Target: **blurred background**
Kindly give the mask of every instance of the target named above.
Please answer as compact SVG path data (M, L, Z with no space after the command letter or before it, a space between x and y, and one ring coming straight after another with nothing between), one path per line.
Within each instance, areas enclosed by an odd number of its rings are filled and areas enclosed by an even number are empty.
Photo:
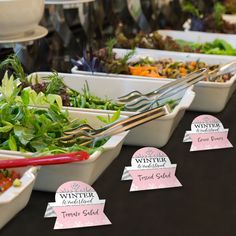
M78 4L45 4L44 14L40 24L49 30L47 36L40 39L23 43L8 44L6 43L0 44L0 60L2 60L15 51L23 64L27 72L54 70L61 72L70 72L72 66L71 62L71 58L80 58L83 54L84 50L94 50L104 47L106 41L115 37L133 37L140 32L147 34L159 29L191 30L212 32L229 33L233 34L236 33L236 24L233 22L229 22L224 19L224 14L232 14L236 13L236 0L230 0L219 1L209 0L207 1L201 0L124 0L95 0L95 1Z

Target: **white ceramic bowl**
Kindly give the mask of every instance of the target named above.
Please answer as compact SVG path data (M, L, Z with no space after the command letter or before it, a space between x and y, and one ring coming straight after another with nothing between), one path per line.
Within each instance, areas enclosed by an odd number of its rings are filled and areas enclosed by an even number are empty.
M93 153L88 160L82 162L59 165L44 166L40 168L34 188L36 190L55 192L60 185L68 181L77 180L90 184L91 186L95 181L112 162L119 154L125 138L128 132L124 132L117 135L112 136L102 147L102 149ZM76 111L70 111L70 116L73 118L86 119L91 126L97 128L102 127L103 123L97 119L97 115L107 116L106 114L102 114L94 112ZM21 157L23 156L20 152L0 150L0 154L4 154ZM28 152L27 155L31 155Z
M22 182L20 187L11 187L0 195L0 229L9 221L20 211L26 206L29 200L33 187L36 178L37 170L39 168L31 167L33 168L27 167L25 168L12 168L15 170L19 173L21 174L21 182ZM12 155L8 155L0 154L0 161L4 159L7 159L18 158Z
M222 17L224 20L231 24L236 24L236 15L234 14L223 14Z
M234 34L215 33L202 32L196 31L185 31L167 30L158 30L158 33L165 37L168 36L172 37L174 39L181 39L192 42L200 43L211 42L215 40L216 39L222 39L226 41L231 44L235 49L236 47L236 35Z
M166 145L174 130L176 128L186 109L188 109L192 102L196 94L192 91L193 87L191 87L187 90L188 91L175 95L167 100L183 97L179 103L171 113L165 116L159 118L135 128L131 130L126 139L125 138L125 143L131 145L151 146L160 147ZM107 97L114 100L118 97L126 94L134 90L138 90L144 93L152 91L165 84L169 82L165 80L142 80L138 79L116 78L111 78L107 76L103 76L98 78L92 75L85 75L65 74L59 73L59 75L63 77L66 85L78 91L82 91L86 80L88 83L91 94L104 98ZM79 111L99 112L102 114L110 114L114 113L113 111L88 109L66 107L70 110ZM51 74L50 72L38 72L37 75L43 78ZM135 114L135 112L128 112L122 111L121 114L126 116L130 116Z
M13 38L18 37L32 33L39 23L43 15L44 9L44 0L0 0L0 38Z
M236 75L233 75L230 80L224 83L218 82L209 82L203 81L198 83L194 86L194 90L196 93L195 99L189 108L189 110L208 112L219 112L223 110L236 88ZM198 60L207 63L208 65L219 64L224 64L236 60L236 57L232 56L208 55L204 54L188 53L175 52L158 50L149 49L145 49L137 48L134 56L129 61L135 61L140 58L147 57L157 60L170 58L177 61L196 61ZM92 74L100 80L99 76L106 76L112 79L115 77L118 78L134 79L147 80L160 80L173 81L173 79L163 78L154 78L142 76L127 75L119 74L109 74L96 72ZM72 73L76 74L80 74L90 76L92 72L79 71L76 66L72 68ZM118 57L122 57L130 50L123 49L114 49Z

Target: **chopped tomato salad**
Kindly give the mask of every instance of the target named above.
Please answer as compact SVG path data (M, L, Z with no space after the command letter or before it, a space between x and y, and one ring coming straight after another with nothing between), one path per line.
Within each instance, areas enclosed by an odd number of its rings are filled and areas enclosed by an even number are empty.
M13 185L13 186L17 187L21 185L20 178L20 174L13 170L4 170L0 169L0 193L1 193L5 191Z

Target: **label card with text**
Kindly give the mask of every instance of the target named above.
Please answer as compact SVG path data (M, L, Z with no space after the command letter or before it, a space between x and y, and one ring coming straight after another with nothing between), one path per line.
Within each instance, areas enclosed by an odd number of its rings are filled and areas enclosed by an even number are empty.
M228 137L228 133L229 129L224 129L223 125L220 120L213 116L209 115L200 115L194 119L191 125L191 131L186 131L183 141L184 142L192 142L191 146L190 151L196 151L207 150L216 149L231 148L233 147L227 137Z
M105 200L100 200L95 190L89 185L79 181L71 181L66 183L65 183L59 187L55 195L55 202L48 203L48 205L45 214L45 218L53 217L57 218L53 229L64 229L75 228L96 226L105 225L111 224L111 223L104 213Z
M140 149L133 154L131 161L131 167L125 167L122 177L122 180L132 180L130 191L137 191L157 189L177 187L181 187L182 185L178 180L175 175L177 165L171 163L167 155L159 149L151 147L146 147Z

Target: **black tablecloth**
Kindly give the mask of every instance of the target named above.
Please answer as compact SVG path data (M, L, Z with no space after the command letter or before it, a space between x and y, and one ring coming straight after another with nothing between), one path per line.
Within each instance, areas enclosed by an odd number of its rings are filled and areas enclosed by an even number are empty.
M49 218L45 219L44 215L48 202L54 202L54 194L52 193L33 191L31 198L27 207L23 210L0 231L0 236L15 236L19 235L32 236L59 236L63 235L70 236L96 236L100 235L105 236L136 235L189 236L212 235L216 236L229 235L231 236L236 235L236 229L235 225L236 219L236 148L196 152L189 152L191 143L183 143L182 141L185 131L190 129L191 122L197 116L204 113L196 112L187 112L175 131L167 145L161 149L168 155L172 163L177 163L177 170L176 175L184 187L167 189L136 192L128 192L132 181L120 181L124 167L130 165L130 160L134 152L141 147L131 146L123 146L122 150L119 156L93 185L101 200L106 198L105 213L111 221L113 225L63 230L53 230L55 218ZM236 93L231 99L224 111L214 115L222 121L225 128L229 128L229 139L234 146L236 146Z

